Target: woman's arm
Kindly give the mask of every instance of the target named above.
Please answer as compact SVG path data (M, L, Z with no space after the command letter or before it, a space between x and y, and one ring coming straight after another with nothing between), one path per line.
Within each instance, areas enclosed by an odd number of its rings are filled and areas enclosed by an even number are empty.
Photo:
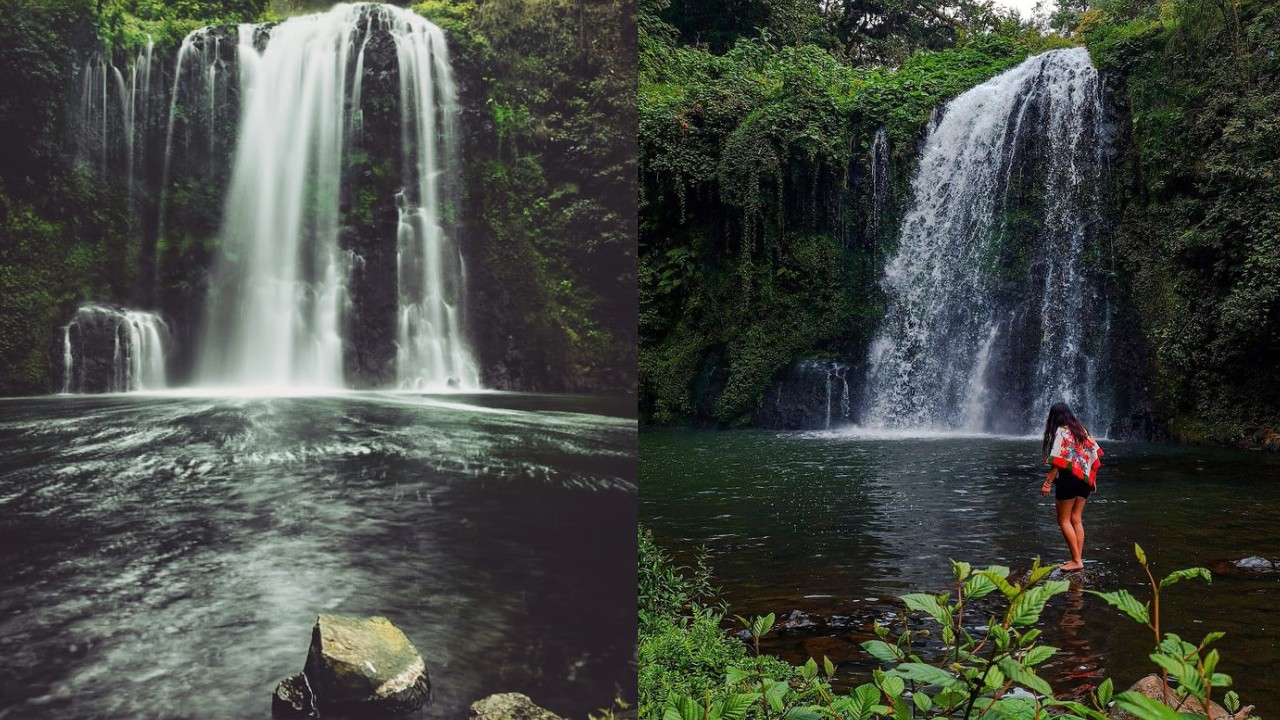
M1058 467L1052 465L1041 488L1042 496L1047 496L1049 493L1058 473Z

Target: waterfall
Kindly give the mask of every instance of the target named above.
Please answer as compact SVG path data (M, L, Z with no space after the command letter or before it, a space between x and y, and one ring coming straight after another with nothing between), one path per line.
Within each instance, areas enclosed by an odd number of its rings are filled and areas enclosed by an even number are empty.
M871 150L870 164L872 185L871 200L871 209L868 227L869 244L873 253L878 253L884 231L890 196L889 173L890 149L886 131L881 127L875 134Z
M79 307L68 324L63 326L62 393L102 392L121 392L162 389L166 387L165 348L169 332L164 322L156 313L94 305Z
M116 169L122 170L130 206L132 224L136 227L138 174L146 163L145 151L149 128L154 42L148 34L145 47L137 52L123 69L113 63L109 55L97 53L81 67L81 87L78 126L76 137L79 159L104 176Z
M894 256L888 260L882 284L887 297L886 316L869 350L864 422L876 427L922 427L1032 433L1052 402L1066 400L1086 422L1103 427L1111 419L1109 384L1100 369L1107 354L1110 311L1100 287L1111 257L1096 241L1101 227L1100 188L1106 163L1104 113L1098 77L1084 48L1043 53L952 100L930 126Z
M343 245L342 183L351 137L361 129L359 92L365 72L365 46L373 34L388 33L394 41L400 87L401 153L398 229L385 241L396 250L398 297L396 371L399 384L414 387L478 386L478 372L462 333L464 271L459 250L446 230L445 206L458 171L455 145L456 97L443 31L412 12L388 5L338 5L326 13L292 18L276 25L240 25L235 63L239 82L239 123L222 228L224 252L215 269L198 375L204 384L334 388L345 387L344 355L350 351L351 269L363 261ZM178 61L197 67L194 38L188 56ZM217 89L217 77L205 76L204 86Z

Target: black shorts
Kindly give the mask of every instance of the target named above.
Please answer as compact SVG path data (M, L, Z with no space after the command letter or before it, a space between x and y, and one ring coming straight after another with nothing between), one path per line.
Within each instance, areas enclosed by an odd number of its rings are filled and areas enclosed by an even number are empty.
M1087 480L1083 480L1076 477L1068 471L1060 470L1055 480L1055 496L1057 500L1070 500L1078 497L1087 498L1093 490Z

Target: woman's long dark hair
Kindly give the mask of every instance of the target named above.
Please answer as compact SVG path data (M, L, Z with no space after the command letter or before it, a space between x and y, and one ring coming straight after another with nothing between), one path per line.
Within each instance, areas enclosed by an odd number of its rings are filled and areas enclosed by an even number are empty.
M1090 436L1087 430L1074 415L1066 403L1059 402L1050 407L1045 427L1043 442L1043 452L1046 457L1050 454L1057 428L1065 425L1070 431L1078 443L1083 441Z

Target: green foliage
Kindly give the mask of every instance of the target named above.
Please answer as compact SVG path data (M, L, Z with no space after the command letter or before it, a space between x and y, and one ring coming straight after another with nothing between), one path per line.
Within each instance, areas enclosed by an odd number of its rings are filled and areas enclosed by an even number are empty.
M1117 78L1117 99L1128 106L1131 140L1114 201L1120 217L1114 245L1151 349L1157 402L1177 435L1190 440L1218 439L1237 443L1248 427L1274 427L1275 409L1280 402L1280 303L1280 121L1280 40L1280 7L1256 0L1219 4L1186 1L1152 4L1105 0L1082 15L1077 30L1086 40L1097 65Z
M523 378L522 386L554 390L633 390L635 345L634 162L634 6L620 0L573 2L566 0L426 0L413 9L448 30L462 76L484 80L462 88L464 105L477 109L483 116L467 126L469 206L480 221L469 225L468 238L483 261L478 281L484 295L476 305L494 315L483 319L480 343L499 363L538 368L538 377Z
M756 658L727 659L710 652L701 659L725 662L723 683L707 685L712 672L697 666L700 683L670 693L657 709L658 686L642 687L640 717L644 720L703 720L713 718L871 720L876 717L897 720L993 716L999 718L1106 720L1112 704L1143 720L1183 720L1204 715L1184 714L1133 691L1115 694L1113 681L1105 679L1085 702L1056 699L1052 688L1035 670L1057 654L1057 648L1039 643L1041 632L1034 628L1049 599L1068 591L1069 583L1047 579L1053 569L1035 563L1021 579L1012 579L1008 567L994 566L975 571L968 563L952 561L954 585L947 594L912 593L901 597L906 610L899 620L900 633L881 623L874 628L879 639L866 642L861 647L882 664L866 682L841 695L831 688L837 668L825 657L820 665L814 658L789 672L760 665L759 641L775 624L772 616L741 620L756 647ZM1205 649L1223 634L1211 633L1197 646L1169 633L1159 643L1150 659L1177 682L1176 700L1194 697L1208 708L1213 688L1230 686L1230 677L1217 672L1218 651ZM1151 582L1155 611L1148 619L1158 628L1159 589L1178 580L1209 576L1202 567L1173 572L1161 583ZM645 563L666 562L664 573L678 573L646 534L642 534L642 577ZM917 639L937 634L944 644L938 656L925 659L915 649ZM1140 606L1125 593L1092 593L1119 607ZM670 587L671 575L650 573L641 588ZM648 662L661 662L661 656L647 655L641 657L642 678ZM1223 699L1234 713L1240 702L1233 692ZM983 626L964 619L980 612L987 614ZM913 617L924 617L935 629L912 624ZM975 603L999 591L1000 601ZM1145 556L1136 548L1142 567L1147 568ZM647 636L642 620L641 644Z
M873 136L882 127L898 151L899 183L905 182L911 149L936 105L1024 59L1028 50L1014 37L973 35L951 49L913 54L896 69L854 67L819 44L779 44L770 31L753 38L739 38L721 54L677 44L678 32L657 17L641 14L639 129L641 188L640 247L640 378L642 415L651 422L669 423L691 418L728 426L747 422L779 370L802 356L860 354L882 309L878 279L888 218L872 227L869 188L851 183L851 167L866 169Z

